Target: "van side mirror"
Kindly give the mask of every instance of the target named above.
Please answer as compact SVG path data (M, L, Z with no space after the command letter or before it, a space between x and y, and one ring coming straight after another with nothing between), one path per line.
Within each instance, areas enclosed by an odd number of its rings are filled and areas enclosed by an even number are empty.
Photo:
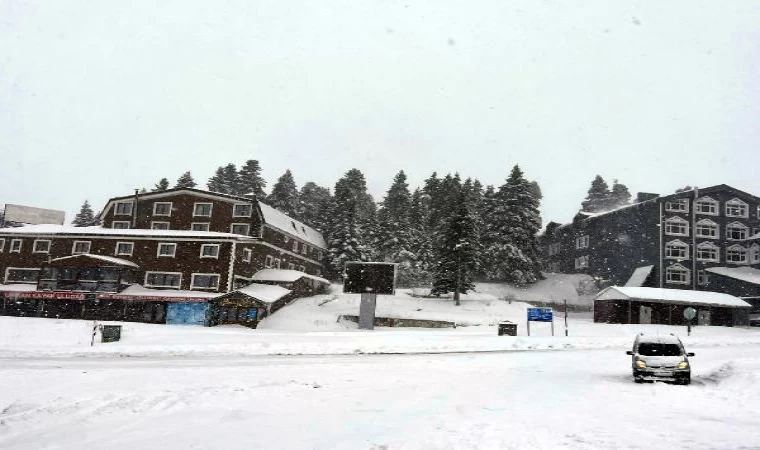
M689 353L687 353L688 358L689 357L691 357L695 356L695 353L691 352Z
M633 351L627 351L626 353L627 355L631 355L631 356L633 355Z

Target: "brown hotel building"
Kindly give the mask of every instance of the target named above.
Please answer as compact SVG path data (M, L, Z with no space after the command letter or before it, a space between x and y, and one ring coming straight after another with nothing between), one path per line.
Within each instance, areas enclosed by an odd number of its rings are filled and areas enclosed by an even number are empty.
M254 198L233 196L194 189L181 188L159 192L111 198L101 212L102 227L82 227L39 225L0 229L0 275L4 284L35 284L40 289L59 291L119 292L131 284L140 284L146 288L197 291L201 293L228 292L250 283L255 273L264 268L291 269L317 276L322 275L326 243L319 232ZM65 279L65 266L120 267L130 269L104 280L103 270L84 281L81 269L76 280Z

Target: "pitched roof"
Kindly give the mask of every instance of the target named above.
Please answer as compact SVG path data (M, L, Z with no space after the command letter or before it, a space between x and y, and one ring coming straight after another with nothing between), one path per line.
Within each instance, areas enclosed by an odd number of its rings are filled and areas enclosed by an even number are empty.
M664 303L688 305L695 304L729 307L751 307L751 305L737 297L727 294L714 292L689 290L655 288L641 287L627 287L611 286L600 292L593 300L644 300L655 303Z
M95 254L80 254L76 255L68 256L56 258L51 260L51 262L62 261L73 259L94 259L113 264L127 267L140 268L137 264L127 260L110 256L99 255Z
M329 284L329 281L323 278L316 276L307 274L303 272L295 270L279 269L263 269L255 273L252 280L257 281L289 282L294 282L301 278L307 278L324 283Z
M255 283L253 283L235 290L235 292L238 292L266 303L272 303L291 293L292 291L280 286Z
M652 272L654 265L649 265L635 269L633 273L625 285L627 287L641 287Z
M322 234L316 230L291 217L279 210L260 201L257 201L265 224L269 225L321 249L326 249L327 245Z
M749 267L712 267L705 270L708 272L746 282L753 284L760 285L760 270Z

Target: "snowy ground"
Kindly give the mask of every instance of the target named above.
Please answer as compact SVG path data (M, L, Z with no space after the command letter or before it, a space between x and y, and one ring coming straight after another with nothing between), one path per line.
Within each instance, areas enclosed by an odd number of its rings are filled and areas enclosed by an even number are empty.
M90 346L92 321L0 317L0 449L158 448L323 449L612 448L760 448L760 328L697 327L689 338L681 326L593 324L589 313L570 314L568 338L559 317L553 338L548 324L533 324L531 337L525 336L525 303L502 301L494 292L469 295L458 308L449 300L411 298L404 294L380 299L378 315L450 320L471 325L450 329L381 329L359 332L353 324L337 323L337 316L358 311L355 297L336 294L303 299L275 314L256 330L235 326L208 328L125 323L121 342ZM630 372L630 357L625 355L637 332L681 334L693 357L693 385L633 384ZM519 337L498 337L493 323L507 319L519 324Z

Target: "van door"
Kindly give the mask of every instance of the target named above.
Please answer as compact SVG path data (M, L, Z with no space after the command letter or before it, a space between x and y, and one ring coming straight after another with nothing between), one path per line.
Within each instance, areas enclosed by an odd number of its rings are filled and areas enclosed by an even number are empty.
M642 306L644 305L640 306L640 312L639 323L642 324L651 324L652 308L648 306Z
M699 310L698 313L698 325L710 325L711 323L711 317L710 310Z

